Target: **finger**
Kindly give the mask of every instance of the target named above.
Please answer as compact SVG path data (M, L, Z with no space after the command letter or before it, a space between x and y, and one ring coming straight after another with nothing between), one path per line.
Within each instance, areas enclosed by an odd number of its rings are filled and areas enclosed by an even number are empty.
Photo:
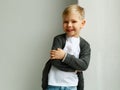
M57 50L61 50L61 48L57 48Z
M55 54L55 51L51 51L50 53L51 55Z
M52 50L50 51L55 52L57 50Z
M51 53L51 57L54 57L56 55L52 54Z
M55 57L51 56L51 59L55 59Z

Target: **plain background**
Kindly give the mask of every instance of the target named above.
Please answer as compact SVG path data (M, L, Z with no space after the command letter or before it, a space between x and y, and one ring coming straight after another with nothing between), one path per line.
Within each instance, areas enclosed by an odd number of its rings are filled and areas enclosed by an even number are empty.
M48 60L49 56L49 52L51 48L53 37L58 34L62 33L62 12L64 8L68 5L73 3L77 3L77 0L27 0L0 0L0 90L42 90L41 87L41 82L42 70L46 61Z
M82 30L81 35L89 41L91 45L92 53L90 65L89 67L84 74L85 78L85 90L119 90L120 88L120 48L120 8L120 0L79 0L79 4L85 8L86 12L86 17L87 21L86 23L86 27Z

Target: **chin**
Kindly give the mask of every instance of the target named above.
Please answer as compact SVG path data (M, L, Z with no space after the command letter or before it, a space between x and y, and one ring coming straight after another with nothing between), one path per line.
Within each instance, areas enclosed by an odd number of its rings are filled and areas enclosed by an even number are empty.
M72 37L76 36L73 34L67 34L67 36Z

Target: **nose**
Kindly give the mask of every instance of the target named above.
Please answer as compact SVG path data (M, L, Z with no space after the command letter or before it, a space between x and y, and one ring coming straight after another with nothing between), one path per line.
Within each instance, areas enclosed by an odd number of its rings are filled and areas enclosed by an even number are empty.
M72 25L72 23L70 21L68 24L68 27L71 27Z

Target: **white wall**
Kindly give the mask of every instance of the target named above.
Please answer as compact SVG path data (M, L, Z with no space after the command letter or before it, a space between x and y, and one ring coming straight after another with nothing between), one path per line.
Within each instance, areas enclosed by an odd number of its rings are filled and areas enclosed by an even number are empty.
M85 73L85 90L119 90L120 88L120 69L119 71L120 65L120 39L119 41L120 35L120 13L120 7L119 5L120 1L118 0L79 0L79 5L81 5L84 7L85 7L86 12L86 16L87 22L86 26L83 30L82 32L82 36L86 38L90 43L91 45L92 53L90 65L88 69Z
M77 3L77 0L27 0L0 0L0 90L42 90L41 87L41 80L42 70L45 63L48 59L49 57L49 53L54 35L58 34L62 32L62 18L61 16L62 12L66 5L73 3Z

